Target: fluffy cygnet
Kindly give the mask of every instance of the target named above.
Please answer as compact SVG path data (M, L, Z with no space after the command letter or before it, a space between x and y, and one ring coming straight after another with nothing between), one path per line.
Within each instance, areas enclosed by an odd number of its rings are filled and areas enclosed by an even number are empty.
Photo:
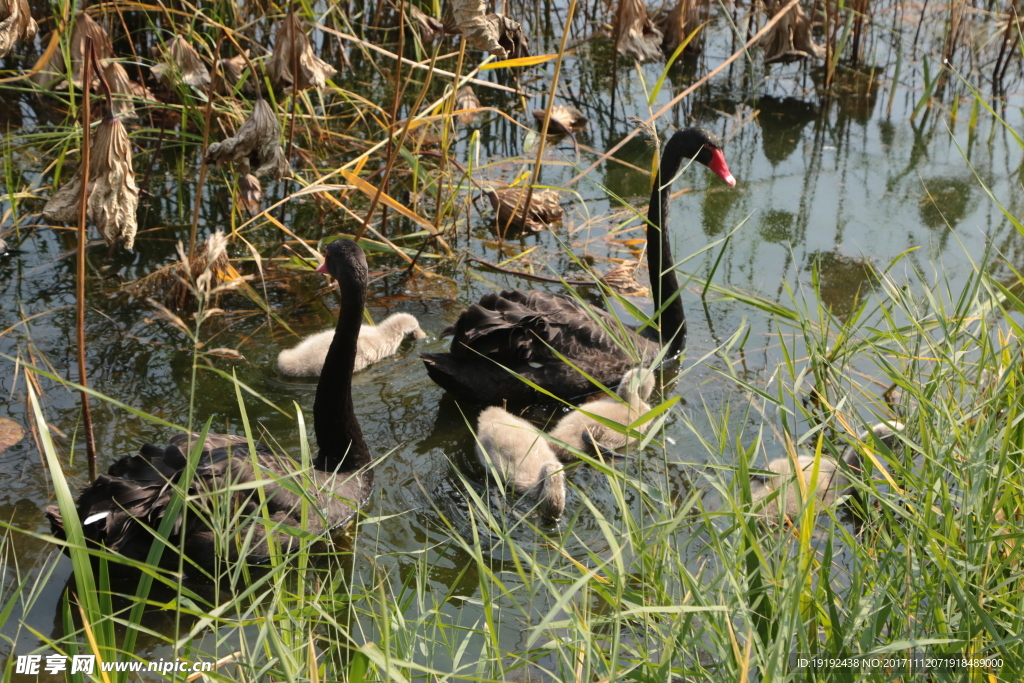
M403 340L408 336L419 340L426 336L415 317L406 313L395 313L376 325L363 324L360 329L354 370L358 371L375 362L395 353ZM320 374L335 333L333 328L307 337L294 348L282 351L278 358L278 366L281 373L291 376L316 376Z
M543 435L536 427L498 407L489 407L479 416L477 424L477 455L481 463L506 487L511 486L518 494L530 494L537 498L539 510L543 516L551 520L558 519L564 510L566 494L563 466L555 456Z
M780 506L790 518L800 515L801 507L797 481L789 457L771 460L766 468L775 475L752 475L750 484L753 509L757 510L760 502L779 489L778 496L760 508L759 512L770 520L778 520ZM822 452L814 494L818 499L816 504L819 509L833 506L837 499L852 492L852 484L837 461ZM891 448L895 442L896 433L903 430L903 424L896 422L890 425L879 423L870 430ZM859 472L862 468L861 454L855 446L851 444L842 451L841 458L852 471ZM803 454L797 457L805 480L809 487L814 464L814 455ZM868 431L859 434L859 441L870 443Z
M605 418L626 426L650 410L647 400L653 390L655 381L654 372L633 369L626 373L621 380L617 393L622 402L609 396L587 404L563 417L550 433L552 437L582 452L593 452L594 447L616 450L635 442L635 440L591 418L582 411ZM577 459L570 451L555 444L551 444L556 456L565 463ZM642 434L649 428L649 422L635 427Z

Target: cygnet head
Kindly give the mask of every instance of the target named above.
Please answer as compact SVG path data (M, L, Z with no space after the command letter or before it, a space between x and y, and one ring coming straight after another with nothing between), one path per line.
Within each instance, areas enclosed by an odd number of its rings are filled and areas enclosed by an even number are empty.
M641 401L646 401L650 396L653 391L655 384L655 373L644 368L638 368L629 371L622 376L617 392L618 396L624 400L628 401L632 395L637 395Z
M541 470L538 497L538 509L541 515L548 520L554 521L560 518L564 511L566 502L566 490L565 477L561 464L556 461L544 465Z
M390 316L382 325L386 323L394 326L395 328L403 337L410 336L414 339L422 339L426 337L426 333L421 328L417 320L413 315L406 313L397 313Z
M872 432L891 450L895 444L898 433L903 432L905 428L903 424L899 422L875 424L870 431L863 431L858 436L859 441L872 445L870 437ZM841 459L852 469L859 470L863 469L862 455L860 450L852 444L848 444L841 455Z

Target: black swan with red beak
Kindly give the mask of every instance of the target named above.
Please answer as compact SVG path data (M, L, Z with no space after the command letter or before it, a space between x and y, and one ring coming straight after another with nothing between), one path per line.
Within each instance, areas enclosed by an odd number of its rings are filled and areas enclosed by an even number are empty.
M432 381L461 398L486 405L506 400L525 403L547 398L511 373L513 372L560 398L570 400L596 391L588 376L607 386L615 386L630 369L651 363L664 346L668 346L668 357L679 353L685 345L686 323L667 233L663 228L672 184L683 162L691 158L706 166L732 187L736 182L728 168L719 139L702 128L689 128L676 132L665 147L650 200L647 233L647 253L655 315L652 325L639 330L624 326L605 310L593 309L568 296L537 291L508 290L486 295L462 313L457 321L442 334L454 336L448 353L421 354Z
M343 301L334 338L326 358L316 391L313 418L319 452L308 471L294 459L276 454L261 444L256 444L254 459L243 436L208 434L189 489L190 512L175 519L168 542L173 547L182 547L186 558L208 572L214 569L218 559L242 558L253 565L268 562L270 555L269 535L284 552L297 550L301 536L319 535L348 523L370 496L374 479L370 455L353 408L351 385L366 294L367 266L363 251L351 240L339 239L327 246L325 263L317 272L328 272L338 281ZM76 508L87 542L106 547L138 562L146 562L154 536L172 500L172 484L181 481L195 436L176 434L165 448L145 444L136 455L123 457L81 493ZM54 536L65 539L64 521L56 505L46 510ZM214 495L224 499L221 489L233 487L228 515L214 504ZM160 564L169 570L178 568L178 555L165 549ZM291 489L305 485L308 501L304 523L302 497ZM227 528L219 528L215 520L227 517ZM257 489L262 488L266 508L264 512Z

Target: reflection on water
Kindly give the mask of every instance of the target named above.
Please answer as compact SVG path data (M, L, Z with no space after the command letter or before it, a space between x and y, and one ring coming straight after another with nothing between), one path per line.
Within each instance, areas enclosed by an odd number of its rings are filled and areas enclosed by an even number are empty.
M772 68L755 84L742 64L728 71L656 123L662 136L696 121L726 138L725 152L739 185L728 189L701 167L688 170L678 181L667 229L680 261L734 230L713 277L718 284L749 289L788 304L787 287L809 282L812 267L819 271L821 298L835 316L844 317L876 287L871 263L880 269L914 246L908 260L928 273L940 261L954 291L991 240L1020 268L1023 241L981 191L947 130L940 103L909 120L921 93L910 81L896 89L891 117L887 113L892 62L879 53L876 70L839 71L834 95L818 96L819 70L805 76L799 65ZM408 279L404 262L372 254L369 311L375 320L399 310L415 314L430 337L355 377L355 408L369 442L381 458L369 514L378 520L361 528L354 571L370 585L380 569L395 566L404 578L424 561L452 622L476 624L481 614L478 570L461 542L480 536L493 570L516 584L509 550L485 517L551 564L608 553L607 541L581 490L612 525L622 520L619 499L607 477L584 465L571 470L567 519L557 528L532 530L521 506L488 488L475 461L471 432L479 406L461 406L429 382L415 351L444 351L449 343L436 335L482 293L503 287L558 289L449 262L437 269L441 277ZM140 209L140 234L134 254L118 252L106 263L102 246L90 249L88 364L93 388L172 422L188 420L192 352L182 335L154 317L148 305L120 293L118 279L135 280L171 260L175 242L187 236L194 193L195 159L169 140L161 153L136 157L136 169L153 168ZM696 433L708 436L711 417L728 412L735 432L753 434L758 425L742 421L750 396L697 362L748 321L753 331L735 371L757 386L780 361L768 335L770 324L760 312L715 302L702 309L697 278L683 294L689 317L689 352L682 365L685 375L665 395L685 397L665 423L666 445L620 466L627 476L668 487L673 501L687 496L708 452ZM16 233L26 255L0 260L0 332L0 350L75 380L72 234L35 225L40 206L23 203L13 215L0 204L0 234ZM268 262L265 297L292 332L240 297L224 297L225 314L202 332L208 345L239 349L245 360L208 359L293 415L296 403L310 424L314 386L278 377L274 364L277 351L333 323L334 295L316 298L322 278L281 274ZM643 211L649 194L653 149L638 136L615 155L629 165L607 163L565 194L566 221L556 237L595 262L628 254L620 240L642 238L637 221L613 240L589 221L620 208L614 196ZM565 64L567 98L591 120L580 141L601 153L623 138L629 116L649 116L646 98L662 67L625 65L613 80L608 42L584 43ZM963 115L951 128L971 163L1016 216L1023 210L1021 149L984 116L971 136ZM53 497L32 438L0 453L0 514L22 528L47 533L41 510ZM159 443L171 432L97 400L93 405L102 468L148 441ZM43 380L42 404L73 485L86 478L76 396ZM218 431L237 431L239 412L234 392L220 376L204 370L197 375L196 416ZM320 208L311 200L290 204L285 222L302 237L313 240L353 227L342 214ZM503 118L486 115L478 125L482 163L522 153L524 134ZM654 111L726 53L728 46L711 41L703 54L672 70L653 106ZM564 143L549 151L541 182L561 186L598 157ZM232 225L226 175L210 174L200 222L201 235ZM286 448L297 449L294 418L247 397L248 416ZM0 414L28 426L24 387L8 360L0 360ZM510 651L524 650L529 623L549 607L546 595L500 625L500 641ZM503 261L492 242L484 243L491 216L474 211L469 229L461 226L456 244L487 260ZM523 239L539 272L548 264L564 275L571 267L552 234ZM268 222L244 229L244 237L264 256L284 256L281 231ZM8 192L29 183L50 184L49 158L25 154ZM58 597L48 595L26 619L44 633L60 622ZM21 566L37 566L52 547L33 537L15 536ZM477 88L481 103L515 113L518 102L506 94ZM680 267L701 278L710 275L720 247ZM43 120L21 115L37 105L0 104L0 123ZM509 162L483 172L489 178L510 181L519 167ZM352 78L366 98L382 98L381 86ZM58 595L71 569L63 559L51 582ZM456 158L466 161L471 132L460 128ZM295 186L271 184L266 195L276 199ZM638 511L634 488L626 486L624 504ZM1020 106L1006 110L1011 124L1021 128ZM23 630L18 648L35 647L36 640ZM361 54L353 53L353 74L364 73ZM388 230L413 232L391 216ZM651 314L651 301L637 297L633 303ZM396 178L394 193L415 189Z

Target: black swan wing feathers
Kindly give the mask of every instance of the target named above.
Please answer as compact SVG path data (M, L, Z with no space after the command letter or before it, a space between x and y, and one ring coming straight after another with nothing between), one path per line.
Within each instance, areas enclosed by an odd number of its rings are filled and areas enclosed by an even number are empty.
M442 334L454 336L449 354L421 354L431 378L442 387L462 396L489 404L505 399L518 402L541 399L535 391L506 370L512 370L559 397L569 400L597 390L583 374L564 362L560 356L569 359L575 367L603 384L615 385L626 371L640 360L647 363L658 352L658 346L625 327L606 311L587 307L568 296L536 291L507 290L486 295L464 311L456 322ZM637 353L627 351L631 346Z

